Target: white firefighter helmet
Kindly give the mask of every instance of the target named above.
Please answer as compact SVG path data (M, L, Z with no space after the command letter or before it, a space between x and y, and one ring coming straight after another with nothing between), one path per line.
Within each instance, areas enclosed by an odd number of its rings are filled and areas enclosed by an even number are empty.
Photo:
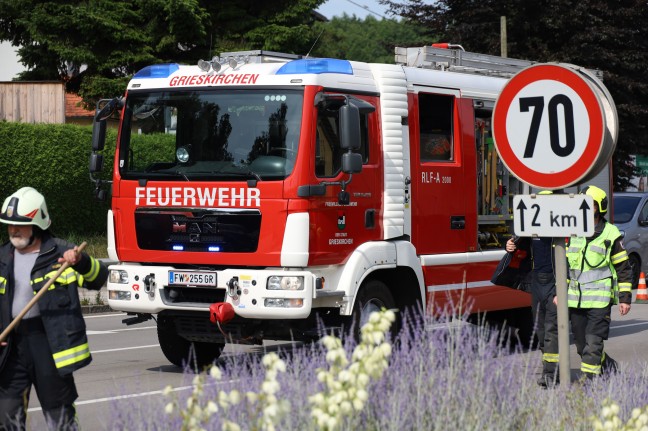
M51 221L44 197L38 191L31 187L23 187L5 199L0 214L0 222L13 225L35 225L44 230L49 228Z

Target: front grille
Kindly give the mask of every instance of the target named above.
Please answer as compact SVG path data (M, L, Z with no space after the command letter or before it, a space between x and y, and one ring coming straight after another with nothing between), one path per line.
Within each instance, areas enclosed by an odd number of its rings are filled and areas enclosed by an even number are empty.
M205 288L173 288L165 287L162 292L162 299L165 304L171 304L175 305L186 304L196 305L199 304L208 305L217 302L225 302L225 289Z
M250 253L257 251L261 222L261 213L256 210L224 211L218 210L180 210L138 209L135 214L136 235L139 248L149 250L175 251L212 252L235 252Z

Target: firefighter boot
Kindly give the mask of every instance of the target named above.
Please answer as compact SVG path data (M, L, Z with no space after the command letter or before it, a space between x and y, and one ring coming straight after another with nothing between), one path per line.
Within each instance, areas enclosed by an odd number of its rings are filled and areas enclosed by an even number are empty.
M618 373L618 366L617 362L608 355L606 353L601 369L602 374L605 375L609 375Z
M554 373L543 372L541 376L537 382L539 386L549 389L553 388L559 385L560 381L557 369Z

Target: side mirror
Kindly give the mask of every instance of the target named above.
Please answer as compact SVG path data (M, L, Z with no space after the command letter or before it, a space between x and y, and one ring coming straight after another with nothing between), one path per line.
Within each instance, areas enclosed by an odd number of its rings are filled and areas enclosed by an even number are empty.
M103 150L105 145L106 131L106 120L95 120L93 127L92 140L92 151L99 151Z
M115 98L110 100L95 114L95 121L102 121L108 119L112 114L120 105L120 98Z
M96 173L102 171L103 167L103 155L98 153L93 152L90 157L89 165L89 169L90 173Z
M342 172L349 174L358 173L362 171L363 162L362 159L362 155L358 153L351 153L347 152L342 155Z
M346 103L339 110L340 126L339 124L340 132L340 147L345 150L349 150L356 151L360 149L361 145L361 135L359 110L357 106Z

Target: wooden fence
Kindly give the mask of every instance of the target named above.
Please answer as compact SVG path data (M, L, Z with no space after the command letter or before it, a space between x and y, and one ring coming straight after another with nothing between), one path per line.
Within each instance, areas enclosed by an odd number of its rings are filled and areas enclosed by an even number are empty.
M0 82L0 119L12 122L37 123L66 123L65 100L65 91L64 84L60 82Z

